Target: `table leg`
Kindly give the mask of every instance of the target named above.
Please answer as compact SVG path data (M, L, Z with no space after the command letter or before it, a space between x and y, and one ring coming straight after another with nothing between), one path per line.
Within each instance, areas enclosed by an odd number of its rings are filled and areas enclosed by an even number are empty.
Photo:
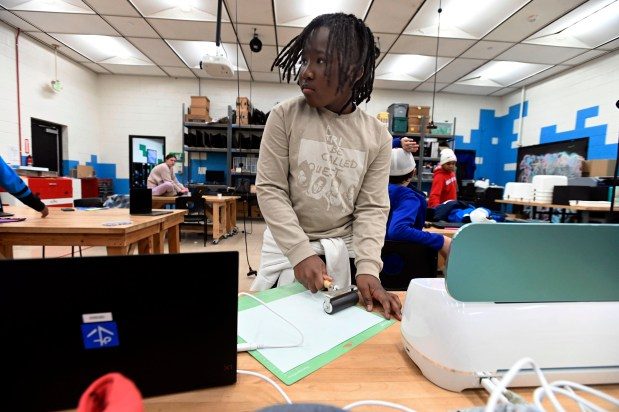
M148 236L147 238L139 240L138 243L138 253L142 255L143 254L152 254L153 252L153 238L152 236Z
M9 259L13 259L13 249L12 245L0 245L0 258Z
M168 240L168 253L180 253L180 225L176 225L171 227L167 230Z
M162 230L153 236L153 253L159 254L163 254L164 252L164 245L165 237L167 230Z
M218 241L221 236L222 236L223 232L223 228L221 227L220 206L218 203L213 203L213 233L212 233L214 241Z

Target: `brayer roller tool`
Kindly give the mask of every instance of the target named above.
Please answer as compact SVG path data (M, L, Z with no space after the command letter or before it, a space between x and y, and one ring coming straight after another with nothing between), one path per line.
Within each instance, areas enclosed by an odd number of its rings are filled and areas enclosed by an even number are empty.
M359 299L356 286L351 286L340 290L326 292L324 293L325 297L323 304L324 311L328 314L333 314L349 307L351 307L357 304Z

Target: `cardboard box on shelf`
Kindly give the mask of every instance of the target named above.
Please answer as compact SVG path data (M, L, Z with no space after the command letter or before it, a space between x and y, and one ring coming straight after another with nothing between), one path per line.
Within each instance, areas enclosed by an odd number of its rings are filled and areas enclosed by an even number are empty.
M193 115L204 116L209 116L209 108L203 107L193 107L193 106L189 108L189 114Z
M191 96L191 107L199 108L203 108L210 109L210 100L205 96Z
M415 125L419 126L421 123L421 116L412 116L414 117L409 116L408 119L408 125Z
M601 176L613 176L614 174L615 163L616 161L612 159L598 159L594 160L588 160L583 163L583 176L590 176L594 177Z
M76 174L77 178L86 178L93 177L94 175L94 170L92 166L81 165L77 165L76 170L77 170Z
M408 110L408 117L422 116L429 117L430 113L430 107L426 106L419 106L409 105Z
M211 117L207 115L206 116L191 114L186 114L184 117L184 121L187 122L196 122L207 123L212 121Z
M408 127L408 133L420 133L420 125L418 124L410 124L409 122Z

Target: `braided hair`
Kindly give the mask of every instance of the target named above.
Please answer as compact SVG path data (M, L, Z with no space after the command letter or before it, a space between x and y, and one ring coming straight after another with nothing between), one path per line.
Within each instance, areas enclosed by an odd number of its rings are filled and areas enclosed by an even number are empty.
M271 70L277 66L282 70L282 79L290 83L291 76L297 82L299 74L295 67L300 61L304 49L311 39L313 34L321 27L329 28L329 33L326 52L326 56L337 56L338 68L338 86L336 92L338 92L348 83L352 89L352 96L350 100L357 105L363 101L369 101L373 88L375 68L375 59L379 54L379 50L375 43L373 34L363 21L352 14L335 13L320 15L312 20L299 35L292 39L281 51L271 66ZM326 66L327 79L331 73L331 59L327 59ZM361 77L355 81L357 74L362 71Z

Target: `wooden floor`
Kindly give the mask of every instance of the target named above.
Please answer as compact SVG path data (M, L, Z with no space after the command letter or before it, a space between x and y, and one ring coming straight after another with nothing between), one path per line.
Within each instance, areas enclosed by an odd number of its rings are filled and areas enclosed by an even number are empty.
M243 228L243 220L238 220L237 225L239 231L236 235L220 241L217 245L212 244L210 237L207 246L203 246L202 232L190 232L184 233L181 229L181 253L220 251L239 251L239 291L248 291L253 279L247 277L248 268L247 257L252 268L257 271L260 260L260 253L262 245L262 236L266 226L263 220L246 221L247 237L247 247L248 253L245 252L245 246ZM14 251L14 258L42 258L42 246L15 246ZM71 257L71 246L47 246L45 252L45 258L58 257ZM82 256L103 256L107 254L105 247L82 247ZM78 257L78 248L75 246L75 252Z

